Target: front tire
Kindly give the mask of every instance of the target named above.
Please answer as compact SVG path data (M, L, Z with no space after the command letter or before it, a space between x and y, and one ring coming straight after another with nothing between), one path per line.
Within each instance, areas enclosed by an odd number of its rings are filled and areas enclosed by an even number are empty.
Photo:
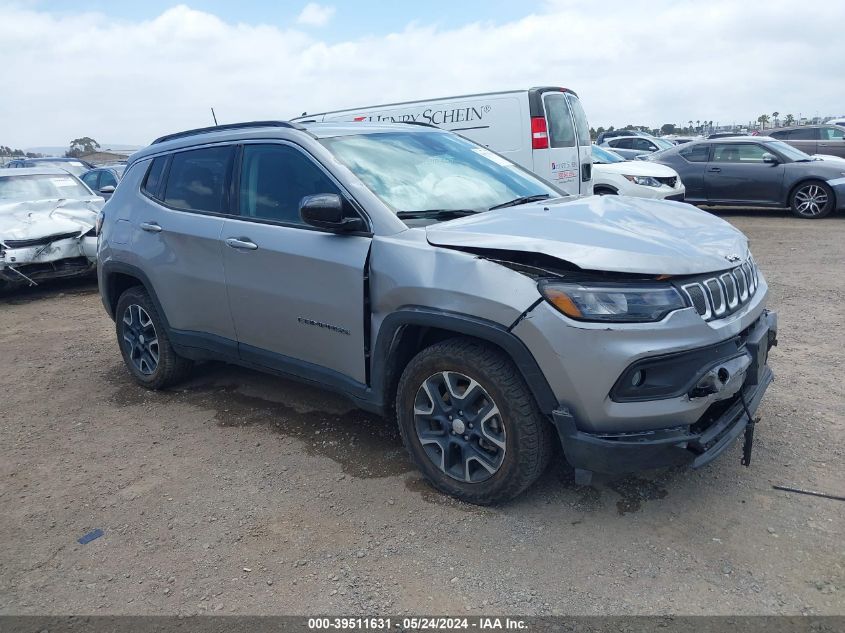
M790 209L794 216L804 219L817 219L822 218L830 214L834 207L835 197L833 190L825 183L821 181L808 181L797 186L790 197Z
M538 479L549 464L554 444L552 424L543 417L522 377L510 359L496 348L475 340L455 338L438 343L417 354L405 368L398 386L396 408L400 434L412 459L427 480L438 490L467 502L483 505L507 501L522 492Z
M115 312L115 321L117 338L125 364L136 382L148 389L157 390L172 386L185 378L192 367L191 361L177 355L170 342L164 323L146 290L139 285L126 290L119 298Z

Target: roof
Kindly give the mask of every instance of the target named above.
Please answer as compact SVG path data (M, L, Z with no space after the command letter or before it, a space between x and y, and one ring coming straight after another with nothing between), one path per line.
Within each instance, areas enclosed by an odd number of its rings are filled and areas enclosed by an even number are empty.
M67 176L72 174L58 167L45 166L43 167L9 168L0 168L0 177L13 176L36 175L56 175Z
M250 122L190 130L161 137L148 146L131 155L130 162L134 162L145 157L168 151L216 142L269 138L291 138L292 134L308 133L313 138L323 138L361 134L362 132L375 133L395 131L414 132L431 131L445 133L437 127L404 123L335 122L286 124L287 122L269 122Z

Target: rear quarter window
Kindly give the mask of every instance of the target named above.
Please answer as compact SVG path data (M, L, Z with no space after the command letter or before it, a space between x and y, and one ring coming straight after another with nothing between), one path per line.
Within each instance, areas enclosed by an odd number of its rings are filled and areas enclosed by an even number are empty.
M168 156L160 156L153 159L142 184L142 190L148 195L154 198L161 200L162 181L167 161Z

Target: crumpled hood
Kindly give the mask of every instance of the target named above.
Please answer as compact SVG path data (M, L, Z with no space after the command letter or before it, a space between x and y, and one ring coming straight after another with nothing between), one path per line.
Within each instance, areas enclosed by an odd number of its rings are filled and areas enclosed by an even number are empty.
M0 202L0 242L7 240L24 240L77 232L81 235L95 226L97 214L104 204L103 198L96 197L86 200L52 200Z
M617 196L591 196L560 203L522 205L483 213L427 226L426 230L429 243L440 246L542 253L571 263L583 269L654 275L679 275L703 273L731 268L734 257L747 258L747 238L727 222L687 204Z

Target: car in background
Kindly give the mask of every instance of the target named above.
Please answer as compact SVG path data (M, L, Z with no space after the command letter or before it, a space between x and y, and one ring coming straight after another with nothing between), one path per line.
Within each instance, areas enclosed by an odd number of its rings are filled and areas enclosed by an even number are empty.
M832 125L841 126L845 127L845 118L832 118L825 122L825 125Z
M676 146L672 142L654 137L634 136L623 136L625 137L612 138L604 142L599 144L599 146L611 149L626 159L632 159L637 158L642 155L664 150Z
M110 198L117 186L124 173L126 166L125 164L115 164L96 168L86 172L81 176L81 180L93 191L96 192L106 200Z
M649 138L655 138L650 133L634 130L614 130L612 131L605 131L597 135L596 144L601 144L612 138L632 136L639 136Z
M668 136L666 137L660 137L664 140L672 143L676 145L679 145L691 142L697 140L699 140L703 137L697 136L674 136L670 137Z
M770 137L758 136L728 138L695 142L654 154L645 159L671 167L678 172L686 187L686 201L695 204L718 206L724 205L733 206L788 207L796 217L812 219L824 217L836 209L845 208L845 165L837 161L817 160L788 144Z
M76 177L58 168L47 167L0 169L0 290L22 285L35 285L43 279L71 277L93 273L96 269L96 226L98 214L104 203L103 198L95 195Z
M826 125L809 125L788 127L769 130L768 135L773 138L783 141L807 154L822 154L845 157L845 126Z
M16 159L7 164L6 168L27 168L50 167L58 167L75 176L79 177L87 171L94 168L94 165L86 161L77 158L57 157L50 157L46 158L34 158Z
M592 150L594 190L595 195L620 195L656 199L683 201L685 193L685 188L677 172L668 166L652 162L625 159L611 150L593 145Z

